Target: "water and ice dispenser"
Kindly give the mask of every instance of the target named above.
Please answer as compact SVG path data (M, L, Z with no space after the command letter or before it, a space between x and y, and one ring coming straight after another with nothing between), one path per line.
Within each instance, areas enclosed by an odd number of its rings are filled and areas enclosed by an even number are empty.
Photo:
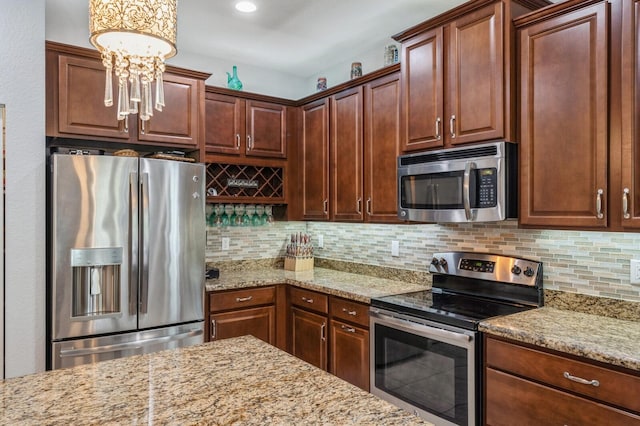
M120 304L121 285L120 272L123 259L123 247L113 248L87 248L71 250L71 265L73 273L72 311L72 317L81 317L107 315L119 313L121 309Z

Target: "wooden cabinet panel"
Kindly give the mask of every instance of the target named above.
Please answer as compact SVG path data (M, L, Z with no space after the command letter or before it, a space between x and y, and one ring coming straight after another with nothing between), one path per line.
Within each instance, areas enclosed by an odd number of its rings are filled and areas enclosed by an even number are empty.
M235 97L212 93L207 92L205 99L205 119L206 125L205 148L207 152L240 155L241 136L242 130L241 125L244 103L244 101Z
M286 107L279 105L270 103L246 100L246 138L247 144L246 155L265 157L286 158Z
M640 425L640 417L605 405L569 394L498 371L491 369L486 369L486 424L491 426L532 425L548 424L567 425L571 424L586 425Z
M583 362L543 352L502 341L487 338L486 345L486 362L489 367L534 380L581 395L640 412L640 377L634 376ZM598 387L588 384L578 383L565 377L565 373L570 375L588 380L598 380Z
M640 80L640 1L623 1L623 8L622 57L622 106L621 110L622 118L621 151L621 185L611 193L612 203L621 202L621 211L620 215L622 228L634 230L640 229L640 88L638 84Z
M313 291L290 286L290 303L295 306L298 306L304 309L312 310L320 313L327 314L328 312L328 303L329 297L325 294L320 293Z
M404 130L403 147L405 151L430 149L443 146L442 129L443 107L443 29L440 27L423 33L407 42L402 44L403 63L402 72L402 108L404 120Z
M336 318L368 328L369 324L369 305L345 299L332 296L330 300L330 313L332 318Z
M304 220L329 220L329 214L328 208L329 174L329 99L322 100L303 106L301 121L301 140L299 141L301 146L302 212Z
M396 73L379 79L366 85L364 89L365 106L364 129L364 167L365 221L372 222L399 222L397 215L398 204L397 199L397 157L401 152L400 127L401 123L400 112L400 75Z
M520 176L521 180L520 223L524 225L603 228L607 226L608 167L608 47L609 8L606 1L524 27L520 32L520 113L521 133Z
M504 53L503 30L503 2L497 2L458 19L448 26L448 76L445 88L445 110L449 113L445 117L449 132L448 136L452 145L500 138L504 138L504 111L505 74L503 70Z
M327 317L315 314L292 306L291 311L292 343L292 354L297 357L313 365L326 371L327 367Z
M274 306L264 306L266 307L253 308L213 314L209 316L209 341L218 340L246 335L251 335L273 345L276 345L276 310Z
M330 365L329 372L369 392L369 379L370 375L369 366L369 330L332 319L330 327Z
M275 303L275 287L260 287L254 288L222 292L209 292L209 308L211 312L216 312L228 310L242 309L244 308Z
M138 140L148 142L156 142L193 148L199 145L200 132L199 125L201 121L199 115L201 110L202 94L204 90L204 83L196 79L166 73L162 76L164 80L165 106L162 111L153 110L153 117L146 122L139 121L138 128Z
M105 69L100 61L92 59L65 55L47 55L53 61L57 59L58 67L58 78L56 82L50 80L48 84L57 84L58 101L57 105L58 113L58 132L63 133L81 135L92 135L128 141L130 137L124 126L124 122L117 119L117 98L114 101L114 105L108 108L104 104ZM113 94L117 97L117 84L114 81Z
M338 221L354 221L361 222L363 218L363 186L362 182L363 172L363 139L362 135L363 117L363 91L362 86L351 90L344 91L331 97L330 144L330 203L331 219Z

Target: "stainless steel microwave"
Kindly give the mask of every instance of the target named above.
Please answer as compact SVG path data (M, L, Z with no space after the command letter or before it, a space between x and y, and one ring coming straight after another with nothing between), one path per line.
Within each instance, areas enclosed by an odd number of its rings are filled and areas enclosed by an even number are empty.
M412 221L444 223L475 222L494 222L517 217L518 179L517 164L518 160L517 145L511 142L500 141L494 142L404 155L398 157L398 215L400 219Z

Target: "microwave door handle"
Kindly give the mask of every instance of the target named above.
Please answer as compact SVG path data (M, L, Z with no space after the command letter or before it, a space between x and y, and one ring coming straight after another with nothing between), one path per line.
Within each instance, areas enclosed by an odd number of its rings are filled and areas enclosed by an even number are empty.
M148 305L149 275L149 234L150 230L149 223L149 173L141 173L141 180L140 185L141 189L140 212L140 241L141 261L139 266L140 270L139 301L139 313L147 313Z
M470 200L470 178L472 170L476 169L476 164L473 162L466 162L463 180L463 203L465 212L466 220L471 221L473 217L471 209Z

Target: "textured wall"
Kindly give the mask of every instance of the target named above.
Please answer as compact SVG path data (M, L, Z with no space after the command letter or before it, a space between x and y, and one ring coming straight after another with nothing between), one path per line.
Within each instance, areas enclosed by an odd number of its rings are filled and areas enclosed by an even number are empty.
M500 224L472 225L379 225L309 222L280 222L270 227L209 229L207 257L222 260L237 260L251 258L267 258L283 255L287 234L300 231L311 233L315 245L319 234L324 236L324 248L315 250L317 257L383 266L397 267L420 271L426 269L433 252L454 250L488 252L519 256L544 262L544 288L640 302L640 286L631 285L629 281L629 260L633 258L640 259L640 234L596 232L533 230L518 229L516 221L508 221ZM221 236L231 237L231 250L223 252L219 250ZM392 240L399 241L400 257L390 257Z
M5 205L5 307L5 369L7 378L43 370L45 366L45 124L45 53L44 48L45 0L18 1L0 0L0 103L6 104L6 182Z

